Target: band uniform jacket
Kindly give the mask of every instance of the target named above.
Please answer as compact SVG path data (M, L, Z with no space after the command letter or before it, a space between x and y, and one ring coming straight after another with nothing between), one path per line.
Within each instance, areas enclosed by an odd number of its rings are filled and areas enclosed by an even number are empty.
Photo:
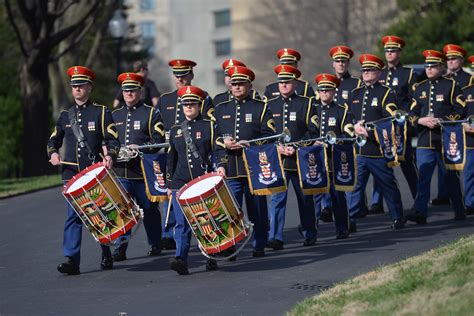
M299 79L296 79L297 83L296 90L296 94L307 97L312 98L310 97L315 97L315 93L312 87L307 81ZM271 99L276 97L280 95L278 84L278 82L274 82L266 86L265 90L264 95L267 99Z
M349 72L346 72L340 79L340 83L338 87L336 89L336 93L334 97L334 102L337 104L343 104L348 101L350 94L354 89L358 88L362 85L362 81L359 79L355 77L351 76Z
M159 112L152 107L144 104L143 101L139 101L137 104L131 107L124 105L112 112L113 119L116 125L121 146L125 146L133 144L138 145L157 144L165 142L165 134L164 127L160 117ZM114 167L118 177L129 179L143 179L140 157L136 157L127 162L117 162ZM151 150L142 150L145 152L153 152L158 150L149 149Z
M453 79L458 84L460 88L463 88L474 83L474 76L473 76L466 72L462 69L461 69L455 73L449 74L445 76L446 78Z
M216 133L217 135L216 144L222 148L225 148L224 141L224 136L232 136L236 141L256 139L257 138L271 136L275 134L275 123L271 112L264 101L254 99L248 95L246 98L240 101L235 99L222 103L215 109L214 116L216 120ZM238 150L227 150L221 151L219 155L215 155L220 159L227 159L227 178L247 177L247 175L242 155L242 149ZM256 144L262 144L266 142L263 141Z
M101 161L102 147L102 142L104 142L108 153L115 161L120 145L117 130L110 111L107 107L88 101L80 106L74 105L77 121L95 157L95 161L91 160L86 149L80 147L72 130L67 109L61 112L47 144L47 152L50 159L53 153L57 153L63 144L65 145L65 154L60 158L64 162L62 165L62 180L68 180L82 170L96 162Z
M176 125L182 122L185 118L180 102L177 95L177 90L166 93L164 93L160 98L157 105L157 108L161 115L162 120L166 131L170 130L172 126ZM211 119L214 110L212 100L210 96L206 94L206 98L201 106L201 114L204 119Z
M233 99L233 97L230 90L221 93L216 95L213 100L213 103L215 107L219 104L225 102L229 101ZM259 94L256 90L251 90L250 95L255 99L261 100L261 96Z
M434 149L441 149L441 131L440 127L432 129L422 125L418 124L418 119L422 117L430 116L446 120L458 120L463 118L465 114L464 112L465 102L461 89L454 80L443 77L433 80L425 80L416 85L410 110L409 119L410 124L418 129L418 139L417 148Z
M166 175L169 189L177 190L193 179L211 170L211 164L210 157L215 148L217 151L224 149L215 147L215 126L213 120L204 120L200 114L198 117L192 120L187 123L189 134L201 157L203 165L201 165L201 159L195 157L186 143L182 130L181 124L175 125L171 128L169 141L170 145L167 160L167 170ZM216 162L217 168L221 167L225 167L224 155L218 155L223 159Z
M465 97L466 107L465 106L466 113L466 117L473 116L474 116L474 83L470 85L463 88L462 91ZM474 149L474 134L472 133L466 133L466 144L467 148L472 149Z
M355 123L362 120L366 123L372 122L383 118L393 116L395 111L397 110L395 93L388 87L377 82L372 85L362 85L361 87L354 89L350 95L347 105L353 116ZM382 150L375 137L375 131L368 131L367 143L362 147L357 148L356 150L359 155L370 157L379 158L383 158Z
M276 130L277 134L281 133L286 128L288 128L290 132L292 142L317 137L318 132L315 108L312 103L312 99L295 94L285 99L282 95L267 101L268 107L272 114L275 122ZM282 155L283 165L284 169L290 171L297 171L296 157L296 153L294 156L288 156Z
M416 75L411 67L401 66L403 65L399 64L391 68L385 67L382 71L379 81L382 85L385 85L389 87L395 92L396 96L397 104L397 108L406 112L409 112L411 103L411 94L413 85L417 80Z

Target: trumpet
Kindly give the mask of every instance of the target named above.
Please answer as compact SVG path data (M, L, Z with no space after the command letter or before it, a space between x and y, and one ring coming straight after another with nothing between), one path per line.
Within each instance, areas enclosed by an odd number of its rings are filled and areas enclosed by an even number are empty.
M284 144L287 145L299 145L305 143L313 142L318 141L323 141L332 145L333 145L340 141L354 141L357 145L361 147L365 145L367 141L365 136L361 135L359 135L355 137L341 137L337 138L336 134L332 131L329 131L325 136L316 138L308 139L306 139Z
M386 120L391 119L392 121L396 121L401 124L405 122L408 116L408 113L402 110L396 110L393 117L388 117L369 122L364 122L364 126L368 131L372 131L378 123Z
M143 154L141 150L145 149L160 148L165 148L169 147L169 143L163 143L161 144L155 144L141 145L134 148L127 146L122 146L117 157L117 162L128 162L133 159Z
M444 124L459 123L466 123L472 128L474 128L474 115L471 115L466 118L467 119L459 120L440 120L440 124Z
M237 143L241 144L250 143L267 140L276 139L277 139L277 142L284 143L288 143L291 139L291 134L288 128L285 128L280 134L276 135L263 137L249 140L242 140Z

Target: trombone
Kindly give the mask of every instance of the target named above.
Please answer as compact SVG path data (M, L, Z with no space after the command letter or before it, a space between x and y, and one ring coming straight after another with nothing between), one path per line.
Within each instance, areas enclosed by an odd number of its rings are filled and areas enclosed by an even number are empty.
M169 147L169 143L162 143L160 144L153 144L141 145L134 148L132 148L128 146L122 146L117 157L117 162L129 162L130 160L142 155L143 153L140 151L144 149L161 148L165 148Z
M375 126L380 122L390 119L393 121L396 121L401 124L405 122L408 116L408 113L402 110L396 110L393 117L387 117L373 121L364 123L364 127L369 131L370 131L374 130Z
M285 128L280 134L258 138L249 140L242 140L237 143L240 144L246 144L261 141L275 139L277 139L277 142L284 143L288 143L291 139L291 134L288 128Z
M336 132L330 131L323 137L314 138L310 139L306 139L289 143L285 143L285 145L299 145L305 143L313 142L318 141L323 141L332 145L333 145L341 141L343 142L346 141L353 141L360 147L364 146L365 145L367 141L365 136L361 135L359 135L355 137L340 137L338 138L335 133Z

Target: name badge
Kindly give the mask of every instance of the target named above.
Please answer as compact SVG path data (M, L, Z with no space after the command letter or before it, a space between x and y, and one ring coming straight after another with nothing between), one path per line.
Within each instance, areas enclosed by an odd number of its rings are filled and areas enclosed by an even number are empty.
M372 99L371 106L374 107L378 106L378 98L375 97Z
M290 121L296 121L296 112L290 112Z
M168 110L174 110L174 106L169 106L165 108Z
M134 121L134 130L140 130L140 121Z
M95 122L88 122L88 130L91 131L91 132L96 130L96 127Z
M273 113L273 117L279 117L282 115L279 113Z
M356 103L360 103L360 100L353 100L352 102L355 104Z
M252 122L252 113L249 113L245 114L245 122L250 123Z
M274 96L276 96L280 95L280 92L272 92L273 97Z
M444 95L440 94L442 95L436 95L436 101L441 102L445 101L444 100Z
M222 119L230 119L231 117L231 115L224 115L223 114Z
M336 126L336 118L334 117L329 117L328 122L328 126Z

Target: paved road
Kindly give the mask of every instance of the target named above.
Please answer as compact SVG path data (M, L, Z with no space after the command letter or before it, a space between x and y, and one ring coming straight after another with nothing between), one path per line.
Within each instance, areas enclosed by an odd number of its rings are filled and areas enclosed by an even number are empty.
M129 259L116 265L113 271L100 271L99 266L99 249L88 232L84 232L81 272L80 276L63 276L57 272L56 265L62 261L62 229L65 217L65 206L59 188L55 188L0 201L0 315L116 315L120 312L125 312L129 315L164 315L169 314L228 315L251 314L280 315L289 310L299 301L331 285L368 271L378 266L409 257L473 232L474 217L462 222L455 222L450 208L434 208L429 225L421 227L412 224L402 231L393 231L389 229L390 222L386 214L371 216L358 222L358 232L345 241L335 241L333 224L322 223L317 246L309 248L301 246L302 241L297 231L298 218L294 194L290 195L287 219L286 242L284 251L268 251L266 258L251 259L251 249L245 249L236 262L222 262L218 271L212 272L205 271L205 259L194 247L190 257L190 276L179 276L168 268L168 260L173 256L169 250L159 257L151 258L145 256L147 247L142 227L132 242L128 254ZM412 201L403 179L400 184L406 209L411 206Z

